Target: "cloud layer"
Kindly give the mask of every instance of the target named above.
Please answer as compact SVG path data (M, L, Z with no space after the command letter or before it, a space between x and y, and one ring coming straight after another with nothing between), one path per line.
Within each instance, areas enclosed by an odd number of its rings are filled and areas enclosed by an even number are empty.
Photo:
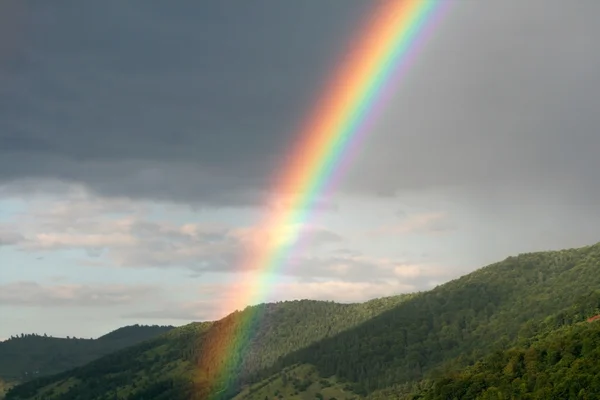
M50 6L40 2L3 2L1 14L13 16L2 41L0 105L0 185L11 183L11 190L27 190L27 180L43 178L82 183L100 194L217 205L264 205L274 174L294 150L294 134L343 54L351 48L352 39L372 3L357 1L260 2L249 5L184 2L175 7L136 1L125 4L112 0L97 6L86 3ZM600 167L595 151L600 145L596 129L600 121L595 105L600 101L600 53L597 40L600 30L594 16L600 12L600 2L583 0L568 5L559 0L508 1L456 2L422 48L384 115L364 145L343 190L374 194L390 194L413 189L446 188L473 195L498 187L502 193L524 192L538 201L537 189L554 193L555 201L587 203L600 189L594 174ZM106 31L106 21L111 20L111 31Z
M29 281L22 281L0 285L0 306L20 306L51 307L92 307L121 306L156 297L157 288L149 286L113 285L87 285L79 284L45 285Z
M152 219L144 205L124 199L104 199L83 194L77 197L48 200L33 204L12 223L5 223L1 243L16 245L24 251L83 250L90 257L99 258L98 265L104 261L112 266L129 267L182 267L197 271L234 272L242 263L242 259L250 257L265 246L272 247L279 246L291 240L290 233L299 228L299 238L305 250L315 250L322 246L342 241L342 237L335 233L319 227L305 225L289 229L253 227L233 227L193 223L180 224Z
M175 7L136 1L126 4L111 0L99 6L80 3L51 6L37 2L27 2L25 14L11 32L19 42L0 62L0 74L3 83L0 92L0 183L35 178L44 178L83 183L102 194L225 205L263 204L267 187L275 169L285 160L297 127L326 76L345 51L347 39L367 5L357 0L347 1L284 3L262 1L251 5L184 2ZM17 4L3 2L2 11L16 13ZM106 21L111 21L111 29L106 31Z
M261 255L291 245L291 251L286 253L276 271L283 276L308 284L321 285L325 282L345 282L351 285L377 285L395 282L417 290L431 286L431 282L438 281L452 273L436 266L409 259L375 256L355 251L344 236L323 227L305 224L292 227L231 226L192 222L178 223L153 217L152 205L124 199L105 199L82 192L71 197L47 198L33 202L12 220L5 222L2 226L6 243L23 252L38 254L67 250L79 253L79 266L91 268L155 268L186 271L196 278L208 273L221 273L242 279L241 272L263 272L265 262ZM377 235L390 235L395 236L435 232L444 214L418 214L407 217L403 229L396 227L390 232L377 232ZM290 234L297 230L300 236L293 238ZM373 234L366 232L363 237L367 238ZM254 263L258 255L260 263Z
M600 2L585 0L569 5L559 0L535 0L524 2L510 1L456 2L438 28L438 35L421 49L414 68L403 81L385 116L369 139L346 185L356 191L390 194L408 191L445 190L465 201L495 198L501 202L515 204L546 202L565 204L595 204L600 187L594 172L600 169L600 160L594 154L600 143L597 128L600 124L600 114L594 110L600 101L600 46L595 39L600 33L600 26L593 21L600 8Z

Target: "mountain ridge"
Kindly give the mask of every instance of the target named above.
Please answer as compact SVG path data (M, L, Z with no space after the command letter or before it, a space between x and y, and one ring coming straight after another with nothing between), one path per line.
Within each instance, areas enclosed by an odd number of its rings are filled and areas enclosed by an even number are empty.
M30 399L45 393L49 399L133 399L152 398L187 399L230 399L249 387L298 365L308 365L323 379L334 377L348 397L373 398L389 388L402 387L406 396L418 384L443 375L447 371L464 369L495 351L503 351L534 338L540 330L555 329L585 317L591 317L600 305L597 294L600 283L600 244L580 248L545 252L524 253L484 267L428 291L404 296L377 308L378 312L368 313L364 305L350 306L347 313L340 311L346 306L307 301L254 306L198 328L197 324L176 329L147 344L113 354L79 369L17 387L8 394L10 399ZM207 385L214 373L210 367L223 363L213 349L219 348L219 337L231 337L232 332L247 336L232 354L239 359L228 367L227 380L219 382L220 394L208 393ZM264 311L259 332L238 332L240 318L256 310ZM101 367L120 359L119 367ZM361 317L349 322L357 312L362 312ZM217 364L202 364L207 360ZM294 329L303 324L304 330Z
M21 381L30 379L34 376L50 375L79 366L86 364L94 359L151 338L175 328L171 326L148 325L136 324L119 328L95 339L87 339L68 336L64 338L35 334L26 334L14 335L0 343L0 377L7 382Z

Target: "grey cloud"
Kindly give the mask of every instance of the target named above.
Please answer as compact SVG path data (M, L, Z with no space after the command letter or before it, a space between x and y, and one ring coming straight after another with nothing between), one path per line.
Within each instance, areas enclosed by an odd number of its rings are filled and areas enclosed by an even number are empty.
M298 256L287 260L290 266L286 268L283 273L297 277L305 281L316 281L327 278L337 278L345 281L360 282L364 282L379 281L393 276L393 272L391 268L379 265L375 260L363 258L359 256L334 255L315 257L317 256Z
M5 52L0 64L0 183L15 183L14 188L23 189L22 180L43 178L85 184L99 194L226 205L263 204L275 170L287 157L293 136L329 73L344 51L349 37L369 5L359 0L281 2L264 0L250 4L184 1L174 5L151 4L140 0L126 3L110 0L99 4L68 1L59 5L33 1L5 1L0 6L0 15L16 14L19 8L27 10L1 31L11 30L1 40ZM19 46L7 44L5 37L14 37Z
M439 218L441 219L436 219L430 222L429 225L423 228L423 233L442 233L457 230L458 226L455 221L453 221L447 218Z
M105 199L81 195L73 198L67 197L55 202L42 201L26 209L19 221L24 237L17 244L22 251L48 251L68 249L82 250L95 260L82 260L81 265L98 266L112 265L126 267L186 268L198 274L208 272L228 272L237 271L241 263L256 246L261 246L270 241L279 239L281 232L264 229L260 227L235 228L192 223L180 224L153 220L144 213L142 205L137 208L128 201L116 199ZM338 245L345 240L342 236L325 228L308 225L294 228L300 230L297 240L303 251L312 252Z
M372 257L345 254L340 255L336 250L318 256L302 255L289 257L282 260L282 265L279 274L297 280L300 284L332 281L357 284L382 284L388 282L395 282L411 287L415 290L423 290L431 288L434 282L442 282L459 276L463 271L457 268L450 269L422 262L423 260L416 261L401 259L384 260ZM200 277L210 268L200 264L196 266L188 264L188 268L195 270L189 277L196 278ZM236 264L226 264L226 268L215 269L214 265L205 261L206 265L211 265L213 269L222 272L237 272Z
M11 231L4 231L0 229L0 246L14 245L24 240L24 238L20 233Z
M36 282L26 281L24 282L14 282L0 285L0 305L48 307L63 306L90 307L120 305L129 304L147 298L151 295L156 297L156 287L139 285L135 286L119 285L98 285L93 286L77 284L47 285L42 285Z
M366 233L366 237L412 235L417 234L422 235L426 235L449 232L458 229L458 226L453 218L446 213L436 212L429 212L427 213L418 213L407 215L400 222L380 227Z
M206 321L212 321L222 316L215 313L219 308L218 302L214 300L203 300L194 302L180 303L175 303L167 304L155 309L147 310L142 310L126 314L121 317L126 318L132 318L138 320L154 320L152 319L167 320Z
M206 272L236 272L253 245L244 238L237 235L236 230L214 228L186 233L181 230L175 230L170 231L155 223L144 222L145 230L142 234L136 224L130 233L133 239L131 245L121 246L105 246L105 253L114 263L126 267L154 267L158 268L181 267L192 270L199 276ZM324 229L307 230L301 234L301 246L304 251L312 251L343 240L341 236Z
M377 297L412 292L419 289L409 283L398 280L391 280L379 282L352 282L333 278L308 282L298 282L276 283L270 289L265 302L305 299L324 300L331 300L346 303L364 301ZM240 290L244 290L244 284L238 283L214 283L199 285L195 290L196 294L207 296L209 299L187 302L172 302L152 308L123 315L124 318L169 320L206 321L221 319L225 314L235 310L223 308L223 304L235 305L232 298L237 297ZM425 287L430 288L433 282Z
M435 29L432 38L419 49L413 65L402 80L397 93L389 103L387 112L367 140L346 182L346 190L394 195L433 189L450 193L454 196L483 197L503 196L503 202L522 203L551 202L565 204L598 204L600 159L596 153L600 146L600 114L597 110L600 99L600 43L596 40L600 32L595 16L600 12L600 2L589 0L566 3L559 0L456 1Z
M344 248L339 248L329 252L333 255L338 256L357 256L361 255L361 253L355 250Z
M396 216L402 219L407 218L409 214L408 213L406 210L400 209L396 212Z
M323 228L310 228L308 229L303 229L301 234L301 238L299 242L301 248L315 248L331 244L337 244L344 241L344 237L330 230Z
M37 178L83 183L102 195L185 201L223 206L263 204L274 173L289 157L293 135L370 5L358 0L285 2L263 1L249 5L184 1L175 6L112 0L96 4L73 1L62 3L2 1L0 15L10 15L11 24L2 24L0 50L0 181L14 190L37 190ZM596 149L600 148L600 114L595 110L600 102L600 26L596 22L600 4L597 0L581 0L570 4L560 0L455 1L429 40L421 48L385 115L367 139L342 189L346 191L392 195L409 191L435 188L470 196L502 195L506 201L537 202L542 197L554 202L595 204L600 188L596 173L600 168Z
M27 235L19 247L26 251L74 249L84 250L93 260L82 260L81 265L106 269L109 265L133 268L181 268L190 271L194 277L202 277L206 272L235 273L256 245L263 246L273 233L280 235L280 231L270 232L259 227L235 228L189 224L181 225L147 219L135 209L133 214L120 215L115 211L131 209L129 203L116 199L99 199L91 197L77 197L54 203L41 203L26 211L22 225L27 228ZM366 256L343 247L346 243L345 238L337 233L322 227L308 225L299 228L299 239L294 249L281 261L287 265L281 268L281 273L304 282L314 282L320 279L333 279L345 282L365 282L378 283L400 279L405 284L421 288L431 279L446 277L446 272L410 260L382 259ZM423 222L430 228L429 218Z
M451 270L406 259L385 259L356 255L337 255L333 253L330 255L318 256L299 256L289 260L289 266L284 269L284 273L297 278L304 282L318 282L324 279L333 279L346 282L378 284L391 281L397 281L419 290L429 289L432 281L440 281L455 277L457 272Z

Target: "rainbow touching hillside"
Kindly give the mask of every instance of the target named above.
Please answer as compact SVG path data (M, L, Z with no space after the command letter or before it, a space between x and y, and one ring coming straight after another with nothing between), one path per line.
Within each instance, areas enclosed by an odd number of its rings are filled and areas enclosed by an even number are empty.
M331 191L338 181L364 136L368 134L370 125L386 103L388 97L397 87L407 69L448 5L448 0L386 0L375 3L373 14L367 16L364 25L358 29L355 37L348 38L353 45L349 52L339 63L324 91L315 97L315 107L303 124L290 151L291 160L274 179L273 193L292 193L292 199L284 209L274 210L264 223L263 228L275 238L254 249L251 255L239 269L243 271L255 271L251 280L244 283L244 289L233 294L234 301L224 305L224 310L241 309L248 305L262 302L268 294L273 280L285 265L284 260L294 250L302 225L308 221L314 202ZM233 348L240 344L235 332L229 337L221 340L222 348L215 350L221 360L218 366L211 365L210 369L217 368L222 372L213 373L213 381L208 383L214 393L223 391L223 384L232 378L223 375L232 370L229 365L234 362ZM260 318L255 316L241 322L243 331L253 330L252 325L260 322Z

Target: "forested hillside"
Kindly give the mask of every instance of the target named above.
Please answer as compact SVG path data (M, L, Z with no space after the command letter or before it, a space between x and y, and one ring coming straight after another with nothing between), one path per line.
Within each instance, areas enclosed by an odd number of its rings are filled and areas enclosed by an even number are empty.
M414 395L414 399L432 400L461 399L489 399L510 398L544 400L549 399L600 399L600 323L589 323L585 322L559 329L527 347L518 347L505 351L495 352L463 371L452 373L435 380L430 387Z
M55 399L206 399L230 399L243 390L240 398L264 400L285 395L300 399L326 394L339 399L362 398L374 399L443 398L446 385L462 399L477 398L492 383L501 391L516 390L514 379L527 379L528 389L533 375L541 388L545 379L582 372L594 378L582 378L581 382L593 381L597 373L591 363L577 361L579 356L595 358L589 347L575 351L568 364L541 355L544 348L554 349L550 343L595 343L596 325L584 321L600 312L600 244L579 249L523 254L486 267L424 293L354 305L304 301L251 307L200 329L194 326L174 330L156 340L109 356L81 368L15 388L8 394L11 399L33 398L36 394ZM527 353L532 348L539 349L541 360L526 378L518 367L507 379L497 374L501 365L503 370L519 352ZM227 371L210 398L207 385L221 367ZM223 358L219 349L229 344L233 357ZM482 374L490 375L483 385L472 384ZM235 343L225 343L233 332L238 339ZM494 364L480 360L496 360Z
M64 338L49 337L45 335L25 334L14 336L0 343L0 377L10 382L17 380L21 381L30 379L34 377L54 374L86 364L93 360L110 353L152 338L173 329L171 326L146 326L134 325L118 329L97 339L84 339L72 337Z
M181 328L177 328L155 339L104 357L83 367L44 379L39 379L20 386L10 392L8 398L26 398L42 394L47 398L70 399L125 398L133 399L154 398L162 394L165 399L188 398L193 395L203 399L206 379L211 379L219 358L224 354L217 349L222 349L220 341L230 338L232 331L239 331L242 323L245 328L237 337L236 344L231 349L236 358L227 357L230 362L244 354L244 362L230 364L239 379L227 382L231 388L220 393L225 399L231 391L238 391L242 383L256 379L259 372L273 365L279 357L307 346L312 343L357 325L411 298L407 295L379 299L360 304L341 304L317 301L295 301L249 307L242 312L237 312L215 323L191 324ZM248 315L258 323L248 321ZM198 365L207 365L206 369L198 368ZM235 376L230 371L227 376Z
M489 266L425 293L421 294L356 328L324 340L286 357L277 364L278 369L298 363L315 365L323 376L335 375L339 378L351 382L356 392L363 395L394 384L419 380L438 367L452 365L460 367L478 359L493 350L506 348L522 337L529 337L535 334L536 325L541 324L545 319L561 313L600 287L600 244L579 249L525 254Z

